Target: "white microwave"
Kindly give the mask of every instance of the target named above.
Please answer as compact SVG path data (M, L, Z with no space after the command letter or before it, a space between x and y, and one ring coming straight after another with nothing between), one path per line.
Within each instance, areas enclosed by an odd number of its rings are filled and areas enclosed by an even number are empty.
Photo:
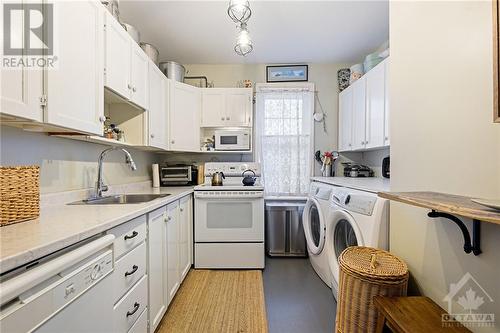
M229 151L233 150L237 151L244 150L250 150L251 134L250 129L223 129L215 131L215 150L224 151Z

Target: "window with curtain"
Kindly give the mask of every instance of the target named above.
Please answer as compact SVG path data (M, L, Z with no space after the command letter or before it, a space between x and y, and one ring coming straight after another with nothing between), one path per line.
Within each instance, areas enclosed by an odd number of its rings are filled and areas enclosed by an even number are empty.
M309 83L298 87L273 87L269 85L257 85L256 132L256 142L257 158L262 167L262 178L267 196L305 196L308 192L312 167L313 151L313 124L312 120L314 109L314 85Z

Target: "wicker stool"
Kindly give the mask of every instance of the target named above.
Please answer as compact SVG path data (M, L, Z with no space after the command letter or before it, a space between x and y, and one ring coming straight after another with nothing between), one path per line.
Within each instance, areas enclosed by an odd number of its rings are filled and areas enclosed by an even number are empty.
M361 333L375 332L378 318L378 313L373 303L372 296L406 296L409 272L406 263L389 252L367 247L350 247L343 251L339 258L340 274L336 322L336 333Z

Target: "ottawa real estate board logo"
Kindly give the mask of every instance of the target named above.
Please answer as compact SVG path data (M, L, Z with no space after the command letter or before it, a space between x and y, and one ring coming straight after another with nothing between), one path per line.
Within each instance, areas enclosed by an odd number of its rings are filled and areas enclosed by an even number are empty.
M2 6L3 36L2 69L17 69L21 68L26 69L54 68L57 58L54 54L54 9L52 3L25 3L3 2Z
M466 273L457 283L451 283L449 293L444 297L443 301L448 303L448 313L442 315L442 323L443 327L461 326L470 327L495 327L495 313L485 313L482 309L489 303L493 303L493 299L470 273Z

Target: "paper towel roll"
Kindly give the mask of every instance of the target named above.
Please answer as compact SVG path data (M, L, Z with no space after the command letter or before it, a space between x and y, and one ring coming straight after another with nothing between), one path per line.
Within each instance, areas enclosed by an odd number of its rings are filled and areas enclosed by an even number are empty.
M160 187L159 174L159 164L152 164L152 170L153 184L153 188L158 188Z

